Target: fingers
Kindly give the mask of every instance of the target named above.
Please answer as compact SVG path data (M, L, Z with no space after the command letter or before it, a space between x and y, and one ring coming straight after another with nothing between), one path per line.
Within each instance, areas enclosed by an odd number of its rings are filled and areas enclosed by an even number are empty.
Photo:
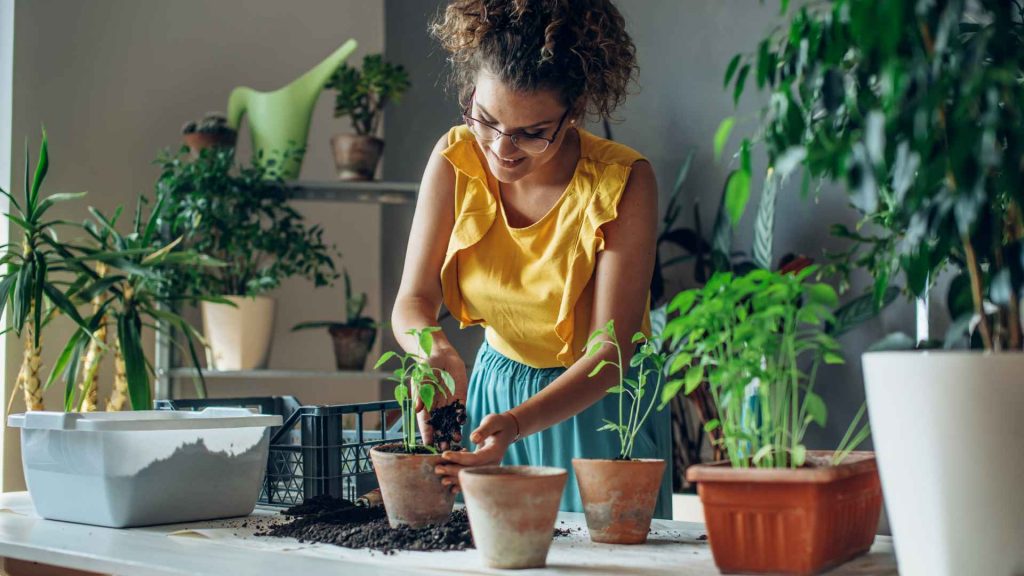
M480 425L470 434L470 440L475 444L482 444L487 437L497 435L504 431L505 425L503 417L497 414L490 414L483 419Z
M424 412L426 411L422 411L417 414L417 422L422 438L423 444L429 446L433 444L433 428L429 423L429 415Z
M435 473L440 476L442 485L449 487L453 494L457 494L461 491L460 488L458 478L458 472L465 467L454 464L440 464L435 467Z

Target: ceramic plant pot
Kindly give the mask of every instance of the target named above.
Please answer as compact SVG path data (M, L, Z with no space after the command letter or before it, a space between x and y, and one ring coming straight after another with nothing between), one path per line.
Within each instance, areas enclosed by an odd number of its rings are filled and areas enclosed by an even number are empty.
M656 503L666 461L659 459L615 460L607 459L573 459L573 465L583 504L591 540L601 543L622 544L639 544L646 541Z
M873 542L881 511L882 495L875 458L872 452L853 452L840 465L785 469L732 468L728 462L691 466L687 471L687 479L698 484L698 491L703 507L712 554L719 569L725 573L804 575L816 574L849 560L869 550ZM811 451L808 460L826 461L832 453Z
M423 454L409 454L393 450L402 450L402 444L387 444L372 448L370 454L389 521L391 527L407 526L418 528L447 521L454 506L455 497L448 487L442 485L440 477L434 471L436 466L442 462L441 455Z
M231 147L235 146L237 133L233 132L218 132L214 133L196 132L183 135L183 141L188 146L193 157L198 157L201 151L210 148Z
M523 569L544 567L552 539L560 501L568 474L563 468L523 466L465 468L459 472L459 481L464 495L474 542L488 567L503 569Z
M201 308L204 333L209 345L209 363L215 370L232 371L265 368L268 359L274 320L275 302L273 298L262 296L250 297L226 296L235 306L217 303L201 302Z
M875 352L862 355L871 428L900 573L936 576L984 575L1003 576L1024 574L1024 497L1020 496L1024 478L1024 354L1017 352L993 354L963 351L918 351L910 352Z
M373 179L384 147L384 141L376 137L353 134L338 134L331 138L338 179L345 181L364 181Z
M336 362L336 369L341 370L364 370L367 356L374 343L377 331L372 327L352 327L341 324L336 324L327 328L332 338Z

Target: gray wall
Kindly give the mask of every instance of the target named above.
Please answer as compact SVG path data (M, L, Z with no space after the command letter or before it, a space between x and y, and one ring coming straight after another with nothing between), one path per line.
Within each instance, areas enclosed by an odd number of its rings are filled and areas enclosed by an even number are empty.
M711 223L729 167L728 160L713 162L711 141L718 124L727 115L740 117L731 142L752 131L761 95L748 91L737 112L722 85L722 76L730 58L737 52L750 52L774 23L778 5L747 0L618 0L637 48L640 71L638 84L612 126L614 138L637 149L650 159L658 176L663 210L679 165L690 149L697 151L684 194L687 202L700 202L703 223ZM426 33L427 17L440 1L386 0L387 53L414 71L415 94L389 112L386 175L391 178L418 179L430 150L438 135L457 120L457 103L437 83L447 71L438 49ZM891 330L913 331L912 306L901 301L877 319L842 338L848 364L821 370L817 390L824 395L831 412L827 430L812 431L808 440L813 448L834 446L863 400L859 355L872 342ZM802 200L797 190L800 181L795 178L780 197L776 221L776 255L797 251L823 261L823 251L843 247L827 231L832 223L856 224L856 218L840 191L827 186L817 198ZM404 234L411 211L384 217L384 229L389 231L384 250L385 287L400 276ZM736 234L735 247L749 249L752 237L752 209L748 211ZM476 330L458 336L463 354L470 362L480 334ZM687 286L688 273L677 269L675 289ZM941 300L932 305L933 323L942 323ZM866 278L855 279L854 292L864 289ZM750 206L756 206L761 185L757 182ZM682 225L692 224L688 209ZM764 169L762 158L755 164L755 171ZM456 328L446 325L446 332L455 336Z

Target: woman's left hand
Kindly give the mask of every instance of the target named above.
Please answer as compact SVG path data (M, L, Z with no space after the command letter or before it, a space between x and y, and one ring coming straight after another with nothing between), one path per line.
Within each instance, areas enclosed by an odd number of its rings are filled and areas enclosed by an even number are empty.
M507 413L487 415L481 423L470 435L470 440L477 446L473 452L463 451L457 452L445 451L442 455L446 463L435 466L435 472L442 477L442 484L450 487L453 493L459 493L458 473L462 468L492 465L499 465L517 433L515 419Z

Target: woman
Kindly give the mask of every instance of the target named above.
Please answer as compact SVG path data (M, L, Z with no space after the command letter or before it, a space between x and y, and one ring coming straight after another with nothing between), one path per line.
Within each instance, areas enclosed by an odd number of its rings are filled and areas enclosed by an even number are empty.
M613 349L606 345L596 357L586 358L583 349L590 332L613 319L623 352L631 351L631 335L649 329L649 288L653 269L657 221L657 188L651 164L630 148L595 136L579 127L586 114L605 119L622 101L636 70L634 47L619 11L607 0L458 0L449 5L432 30L450 56L463 105L464 124L453 128L436 143L423 176L399 292L392 318L395 335L404 350L419 349L406 330L435 324L442 301L463 326L482 324L486 335L468 380L464 361L441 332L436 332L430 363L451 373L456 383L455 397L466 403L472 451L443 453L447 463L437 467L443 483L458 491L457 471L462 467L498 464L560 466L570 471L561 509L583 511L570 460L575 457L616 458L619 448L616 435L595 430L618 416L618 399L605 395L617 374L607 369L591 379L588 375L601 359L612 359ZM640 435L634 457L671 458L667 413L656 413ZM656 516L669 517L671 469L667 466ZM431 430L422 411L418 422L425 441L431 441Z

